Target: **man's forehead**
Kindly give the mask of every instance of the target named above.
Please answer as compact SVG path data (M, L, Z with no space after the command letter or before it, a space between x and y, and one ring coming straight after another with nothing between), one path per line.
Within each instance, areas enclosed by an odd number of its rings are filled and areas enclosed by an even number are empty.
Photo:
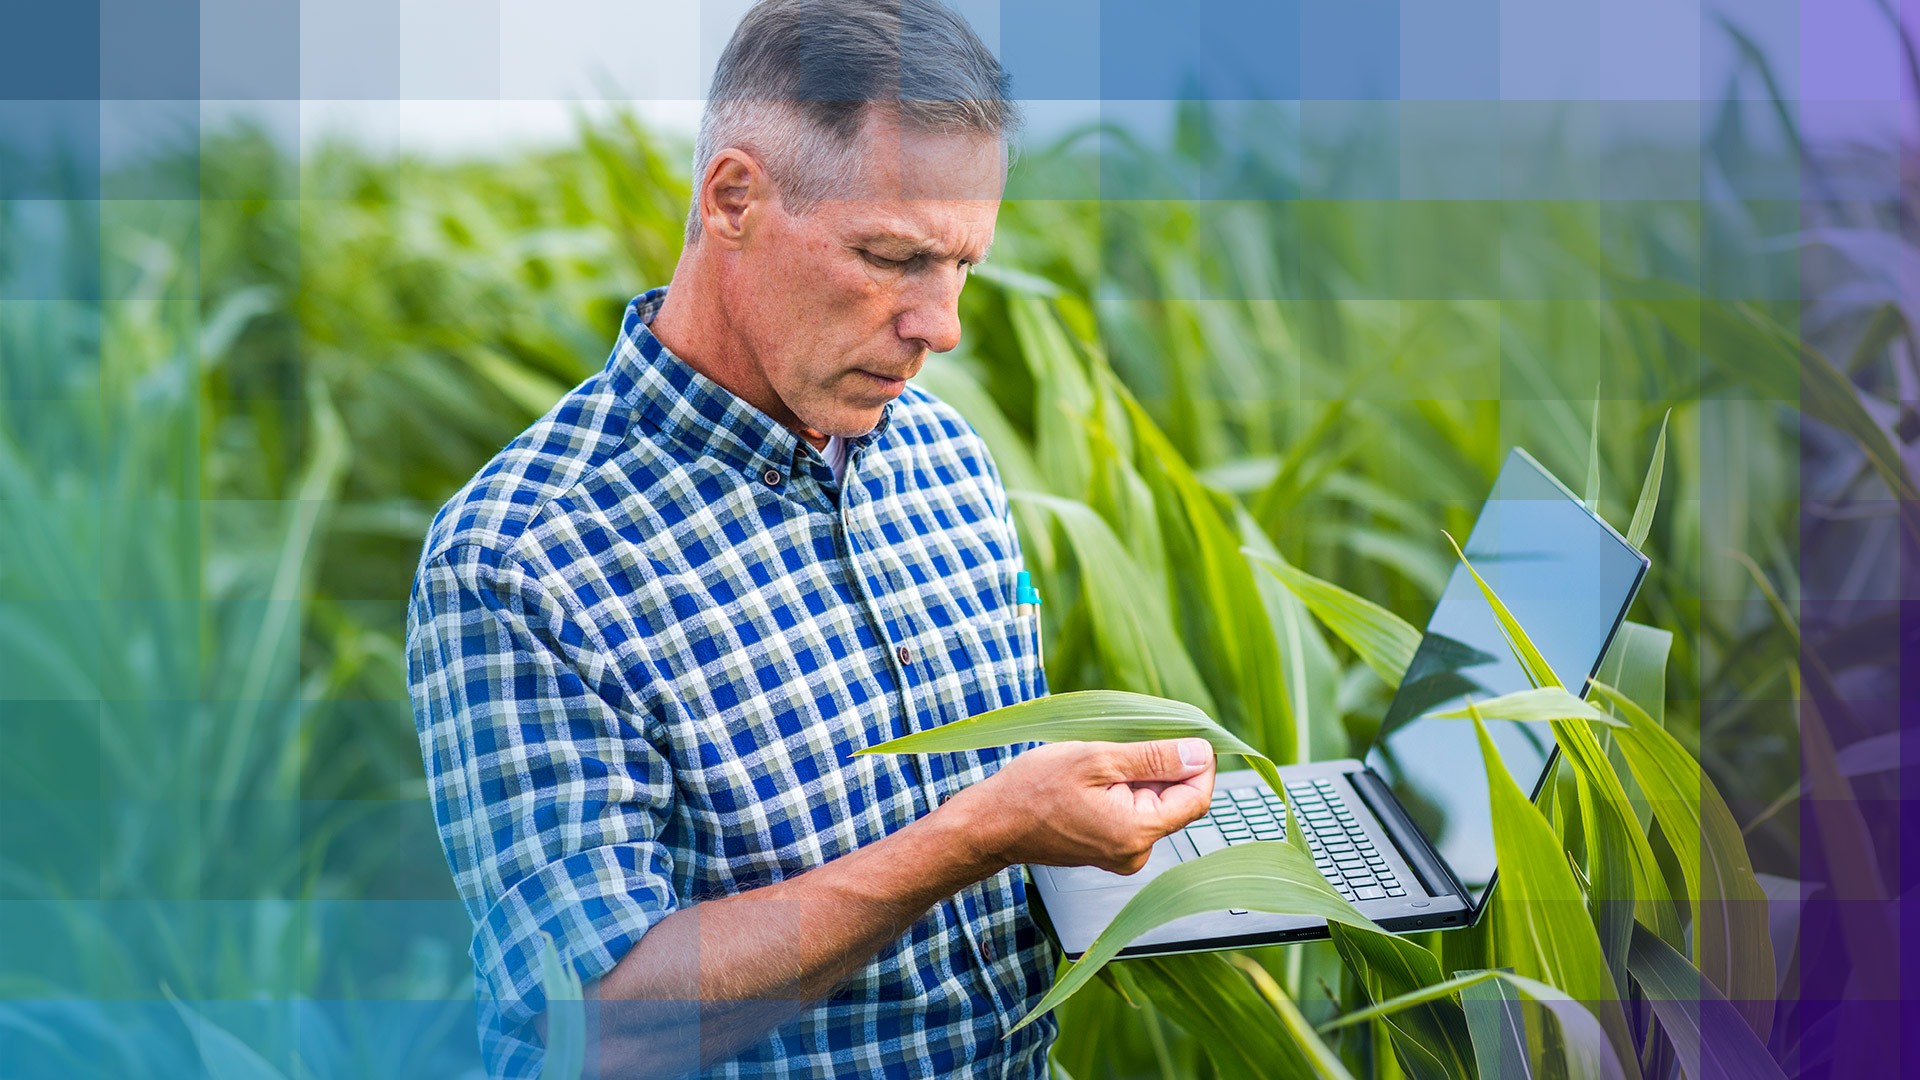
M856 244L899 250L899 254L882 252L890 257L922 253L941 258L964 258L977 263L987 256L993 237L993 205L968 202L960 206L974 213L926 213L939 209L950 209L955 205L927 203L918 206L908 205L906 213L891 213L872 207L864 214L854 205L847 226L848 241Z
M854 190L847 192L850 197L876 199L998 202L1002 194L1007 166L1005 142L994 136L974 133L946 134L915 131L880 116L869 116L855 145Z

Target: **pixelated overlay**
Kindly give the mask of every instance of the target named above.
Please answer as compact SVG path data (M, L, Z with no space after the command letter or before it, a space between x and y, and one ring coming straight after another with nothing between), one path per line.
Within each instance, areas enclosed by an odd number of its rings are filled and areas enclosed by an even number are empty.
M968 338L924 378L990 445L1008 488L1135 509L1167 496L1111 462L1143 450L1091 421L1093 388L1055 393L1063 358L1098 356L1206 484L1238 500L1288 557L1420 622L1448 565L1437 527L1461 527L1507 447L1523 444L1580 493L1596 460L1598 511L1624 528L1664 420L1667 469L1650 546L1655 576L1631 618L1674 632L1664 720L1723 794L1756 870L1777 971L1757 1034L1702 983L1696 1059L1735 1060L1756 1040L1791 1077L1895 1076L1914 1054L1908 839L1920 838L1905 742L1920 616L1904 570L1920 565L1916 208L1920 11L1911 0L1317 2L1282 0L967 2L954 4L1002 61L1029 122L1003 200L994 255L962 301ZM687 201L692 135L717 60L746 0L91 0L7 7L0 53L0 927L0 1073L15 1077L196 1077L240 1060L258 1076L480 1076L472 922L449 871L406 695L406 600L432 514L505 444L603 363L628 298L671 277ZM1085 620L1046 624L1054 688L1216 686L1228 660L1197 654L1190 677L1124 670ZM1335 645L1306 659L1326 676L1313 732L1288 747L1339 757L1365 725L1373 684L1333 675ZM1042 581L1079 581L1079 555L1037 502L1016 516ZM1175 593L1192 570L1149 512L1114 532ZM1056 1061L1152 1060L1148 1042L1094 1044L1068 1019ZM1261 701L1226 694L1213 704L1231 724L1260 734ZM1167 1021L1177 1054L1205 1050Z

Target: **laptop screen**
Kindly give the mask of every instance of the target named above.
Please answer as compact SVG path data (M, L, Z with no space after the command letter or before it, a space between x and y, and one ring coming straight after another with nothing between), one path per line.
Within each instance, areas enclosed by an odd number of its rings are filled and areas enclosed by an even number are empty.
M1528 688L1530 683L1501 633L1496 617L1466 568L1456 563L1414 658L1366 760L1455 873L1477 909L1495 872L1495 855L1485 770L1471 720L1432 719L1429 714L1461 708L1467 695L1479 701ZM1646 569L1647 561L1523 452L1510 453L1463 549L1512 612L1563 683L1578 694L1595 671ZM1493 720L1487 724L1506 766L1521 787L1537 796L1555 745L1549 724Z

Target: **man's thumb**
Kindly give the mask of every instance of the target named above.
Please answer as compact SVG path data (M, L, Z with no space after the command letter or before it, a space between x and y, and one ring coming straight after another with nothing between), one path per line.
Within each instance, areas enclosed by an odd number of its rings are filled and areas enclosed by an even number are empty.
M1132 780L1179 779L1191 775L1214 760L1213 748L1204 738L1190 737L1133 744L1129 772Z

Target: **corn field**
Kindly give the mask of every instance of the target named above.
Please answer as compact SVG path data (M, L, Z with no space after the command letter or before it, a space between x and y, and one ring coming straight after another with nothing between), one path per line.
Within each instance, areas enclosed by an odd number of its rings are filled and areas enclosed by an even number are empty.
M1569 759L1537 807L1497 804L1503 877L1490 915L1472 930L1395 937L1343 925L1327 943L1111 963L1062 1004L1059 1077L1666 1077L1847 1075L1853 1020L1815 1009L1811 960L1883 981L1896 835L1858 807L1898 795L1897 718L1848 704L1887 699L1899 643L1883 569L1920 536L1912 474L1917 373L1904 207L1849 198L1844 177L1888 167L1872 147L1811 148L1751 107L1705 118L1700 168L1729 174L1813 162L1835 192L1808 191L1788 222L1767 199L1463 201L1200 197L1197 192L1299 191L1303 159L1365 169L1365 146L1265 153L1294 118L1260 105L1189 104L1162 146L1096 125L1025 152L1014 173L993 254L961 298L965 342L918 377L984 436L1013 495L1029 567L1041 591L1052 692L1111 690L1183 702L1276 764L1359 755L1394 689L1338 613L1311 608L1270 567L1283 563L1419 627L1456 560L1442 531L1463 535L1509 446L1524 446L1626 531L1650 471L1662 477L1644 545L1655 566L1603 675L1608 723L1563 722ZM623 115L582 122L571 145L497 160L431 160L331 142L292 153L258 127L211 127L179 155L126 165L190 198L0 202L0 797L0 1073L19 1076L418 1077L476 1073L467 924L438 849L404 686L404 602L431 514L491 455L604 360L628 298L669 278L685 218L687 147ZM1138 198L1069 197L1090 171L1129 178ZM1817 929L1801 910L1821 890L1861 902Z

